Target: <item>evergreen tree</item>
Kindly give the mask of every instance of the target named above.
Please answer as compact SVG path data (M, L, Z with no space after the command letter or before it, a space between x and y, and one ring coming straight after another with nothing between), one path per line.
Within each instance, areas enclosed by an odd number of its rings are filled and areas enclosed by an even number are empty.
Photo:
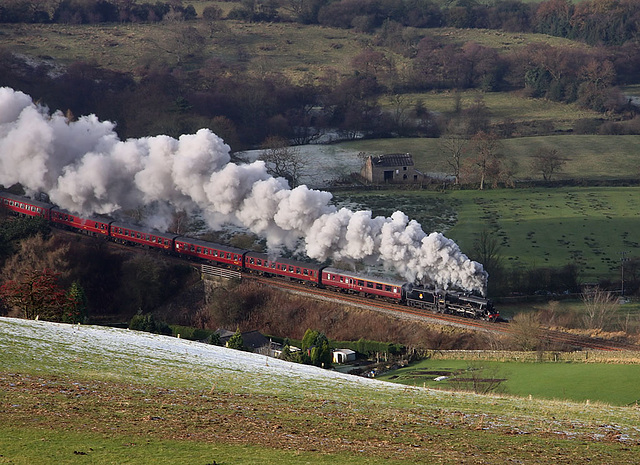
M239 327L236 332L228 341L226 345L229 349L230 348L238 350L245 350L243 339Z
M67 297L69 301L69 305L65 310L62 316L62 321L68 323L80 323L85 321L88 316L87 307L87 299L83 287L76 281L74 281L67 293Z
M302 349L303 355L301 358L304 363L310 364L321 367L327 368L331 366L332 360L331 352L329 346L329 342L326 335L316 330L308 329L303 337L302 344Z

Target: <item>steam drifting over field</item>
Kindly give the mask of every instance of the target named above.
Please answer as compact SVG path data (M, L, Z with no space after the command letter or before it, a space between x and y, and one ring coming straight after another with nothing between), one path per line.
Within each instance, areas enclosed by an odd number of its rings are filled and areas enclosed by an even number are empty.
M226 223L240 225L266 238L270 251L285 246L319 260L361 260L367 263L382 262L411 281L418 281L444 288L455 287L485 292L487 275L481 264L468 259L454 242L439 233L426 234L419 224L398 211L389 217L373 217L370 211L354 211L330 205L332 194L302 186L290 189L285 179L271 177L262 161L245 164L230 163L230 147L208 129L174 139L166 135L121 141L114 130L115 124L90 115L70 123L61 112L50 114L47 108L35 104L29 96L9 88L0 88L0 184L7 186L19 183L32 192L47 192L53 202L64 208L84 214L99 213L107 214L155 202L162 202L181 209L201 209L210 227L217 228ZM158 228L167 225L170 217L156 218Z

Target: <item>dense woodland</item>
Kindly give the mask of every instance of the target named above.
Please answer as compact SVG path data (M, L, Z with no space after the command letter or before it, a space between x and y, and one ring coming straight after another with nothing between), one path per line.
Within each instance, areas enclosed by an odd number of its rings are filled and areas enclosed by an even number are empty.
M236 150L259 146L270 136L284 137L296 144L308 143L328 129L341 131L344 137L439 136L454 129L468 136L481 132L496 131L502 138L524 133L507 120L489 127L489 113L481 100L468 108L456 108L457 125L435 115L419 101L405 112L382 111L380 97L439 90L520 91L524 95L580 105L613 117L615 123L583 125L575 131L610 133L638 133L638 125L625 123L635 118L635 109L617 87L640 82L640 49L636 45L635 21L640 5L631 1L586 1L575 4L562 0L533 3L506 1L492 3L460 2L393 2L358 0L323 2L243 2L224 18L217 7L206 7L201 17L180 1L148 3L117 0L71 0L43 2L16 0L0 5L0 21L84 23L142 21L180 21L184 42L177 66L141 66L130 72L102 68L95 63L81 61L61 69L46 59L35 62L5 51L0 54L0 84L22 90L54 108L67 108L72 116L95 113L102 119L116 120L121 138L138 137L163 133L175 136L206 126L223 137ZM295 83L282 74L254 75L237 63L230 63L203 55L206 37L189 25L195 21L219 23L231 20L245 21L294 21L357 29L370 34L372 43L407 58L411 66L400 69L388 53L369 47L351 58L351 73L345 76L327 71L323 78ZM586 42L584 47L533 44L505 53L473 42L459 43L444 42L429 35L428 28L441 26L487 28L558 35ZM550 134L556 129L548 124L532 129L537 134Z

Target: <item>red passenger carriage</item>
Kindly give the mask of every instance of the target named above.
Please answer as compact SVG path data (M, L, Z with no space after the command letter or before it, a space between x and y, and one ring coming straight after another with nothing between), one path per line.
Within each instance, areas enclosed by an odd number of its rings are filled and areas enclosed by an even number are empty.
M281 276L304 282L311 282L319 285L322 266L320 265L282 258L272 259L266 254L254 252L247 252L245 256L245 268L249 269L264 275L270 275Z
M116 222L111 223L111 237L117 242L144 245L168 251L174 251L174 241L179 235L162 233L154 230L142 228L138 226Z
M50 215L50 210L52 205L48 203L34 200L6 192L0 192L0 202L4 207L18 215L36 217L42 217L49 221Z
M321 283L326 287L343 290L347 292L358 293L364 295L384 297L396 301L401 301L403 297L402 288L405 283L397 280L392 280L365 276L350 272L334 268L327 267L322 270Z
M181 255L200 258L204 260L211 261L238 268L242 268L243 264L243 256L246 251L241 249L181 236L175 239L175 251Z
M65 226L94 236L107 237L109 236L109 226L112 220L107 220L103 218L91 217L82 217L54 206L51 210L51 222L56 224Z

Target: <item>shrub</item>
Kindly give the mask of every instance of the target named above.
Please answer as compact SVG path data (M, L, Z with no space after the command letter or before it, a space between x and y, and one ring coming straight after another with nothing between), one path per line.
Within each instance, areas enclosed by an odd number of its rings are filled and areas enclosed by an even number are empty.
M154 318L152 314L137 314L132 317L129 324L129 329L148 332L157 334L170 335L172 334L171 328L164 322L159 321Z

